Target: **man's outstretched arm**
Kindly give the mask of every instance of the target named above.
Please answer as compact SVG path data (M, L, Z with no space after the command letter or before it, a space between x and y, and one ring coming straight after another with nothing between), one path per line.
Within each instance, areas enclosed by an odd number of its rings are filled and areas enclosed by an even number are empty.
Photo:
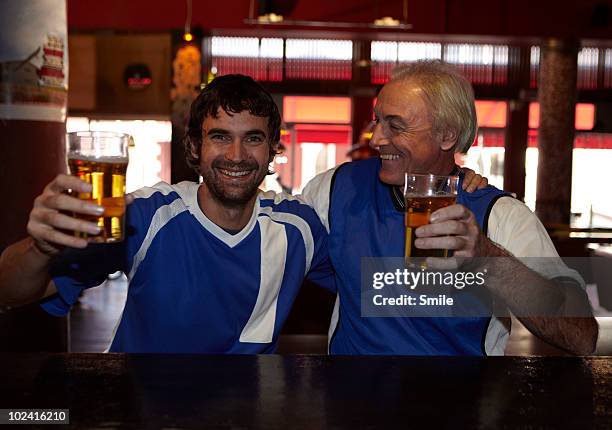
M36 246L32 238L28 237L6 248L0 256L0 304L4 306L18 306L32 302L55 293L55 287L48 274L50 257L40 251Z
M63 212L73 212L82 214L99 216L103 211L102 207L68 195L64 192L70 189L82 192L91 192L91 186L75 177L66 175L59 175L46 186L42 194L35 199L27 227L29 237L6 248L0 256L0 305L15 306L33 302L54 293L55 289L48 272L52 257L63 247L86 248L87 241L69 234L64 231L77 231L93 234L99 233L99 228L96 224L72 217Z

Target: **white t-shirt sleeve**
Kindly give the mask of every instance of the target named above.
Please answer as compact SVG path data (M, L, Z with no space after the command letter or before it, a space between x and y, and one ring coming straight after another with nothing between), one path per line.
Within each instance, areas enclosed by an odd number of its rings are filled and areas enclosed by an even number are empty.
M501 197L495 203L489 215L488 224L488 238L503 247L531 269L548 279L559 278L569 278L585 289L584 281L578 272L567 267L560 258L546 230L535 214L523 203L513 197ZM493 316L489 324L485 338L485 351L488 356L503 355L510 333L510 319Z
M304 188L301 195L297 196L313 208L328 232L330 231L328 217L330 200L331 186L332 179L336 170L340 166L338 166L314 177Z
M523 203L511 197L502 197L496 201L490 213L488 223L488 238L504 248L530 268L548 279L559 277L567 277L575 279L584 288L584 282L581 276L574 270L567 267L560 258L545 228L535 214Z

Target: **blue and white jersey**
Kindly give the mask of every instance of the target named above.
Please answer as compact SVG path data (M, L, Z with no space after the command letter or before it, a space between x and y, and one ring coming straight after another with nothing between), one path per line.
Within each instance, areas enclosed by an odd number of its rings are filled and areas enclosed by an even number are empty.
M110 348L114 352L235 353L270 353L275 351L279 335L304 277L335 291L335 286L327 251L327 233L314 211L300 200L287 194L260 191L251 217L246 226L236 234L230 234L209 220L200 209L197 199L198 183L183 182L176 185L161 184L134 192L136 199L128 208L126 223L127 238L123 243L122 267L129 280L127 301ZM65 314L76 301L81 290L100 282L100 278L93 275L96 271L73 263L68 269L68 276L54 276L58 293L42 305L48 312L58 315ZM101 274L106 263L99 261Z

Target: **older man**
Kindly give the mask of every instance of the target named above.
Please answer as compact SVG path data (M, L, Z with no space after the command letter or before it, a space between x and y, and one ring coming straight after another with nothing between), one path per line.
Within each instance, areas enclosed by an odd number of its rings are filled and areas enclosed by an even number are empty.
M473 91L469 82L450 66L438 61L422 61L399 69L380 92L375 109L376 125L371 145L380 152L380 158L345 164L313 179L304 192L305 198L316 210L330 234L329 241L330 256L335 269L338 293L330 331L330 352L336 354L392 354L469 355L502 354L509 334L509 320L492 317L452 318L428 317L367 318L361 316L360 278L362 257L398 257L404 254L403 196L400 191L406 172L445 175L458 173L453 154L467 151L474 139L477 127ZM548 342L573 353L586 354L594 350L598 329L581 286L581 278L557 259L549 261L540 275L514 257L559 257L543 226L523 203L491 186L471 194L459 191L458 204L433 212L430 223L416 230L416 247L426 249L451 249L456 257L500 257L492 280L487 286L533 333ZM561 318L566 304L572 302L574 317ZM534 305L546 303L548 314L541 314Z

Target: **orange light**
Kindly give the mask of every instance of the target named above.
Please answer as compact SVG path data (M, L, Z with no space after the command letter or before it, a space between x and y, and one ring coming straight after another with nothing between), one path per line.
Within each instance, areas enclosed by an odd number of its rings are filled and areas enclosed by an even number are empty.
M183 39L187 42L189 42L193 40L193 35L190 33L186 33L183 35Z
M575 130L590 130L594 127L595 121L595 105L586 103L577 103L575 109ZM538 102L531 102L529 106L529 128L535 129L539 128L539 119L540 107Z
M350 123L351 117L351 99L348 97L328 97L306 96L284 96L283 101L283 119L287 122L312 123L334 123L346 124Z
M501 101L492 101L478 100L474 102L477 114L477 118L479 127L502 128L506 127L506 121L507 102Z
M581 103L576 104L575 119L575 128L578 130L592 130L595 124L595 105L593 104Z

